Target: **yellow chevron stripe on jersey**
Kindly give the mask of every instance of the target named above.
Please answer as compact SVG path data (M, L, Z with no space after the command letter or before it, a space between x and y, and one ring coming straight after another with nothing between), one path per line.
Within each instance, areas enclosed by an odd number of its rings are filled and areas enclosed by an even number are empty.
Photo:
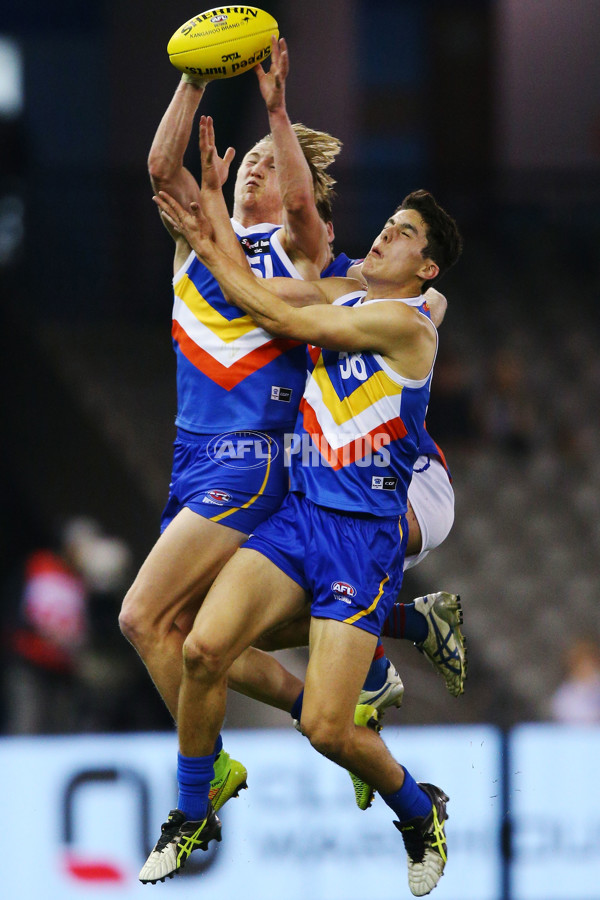
M231 320L224 316L203 298L188 275L184 274L174 287L174 293L186 306L195 317L222 340L227 343L231 342L259 328L248 314Z
M365 610L359 612L343 621L347 624L353 624L361 618L369 615L376 607L383 593L384 587L389 579L389 575L386 575L380 584L378 593L371 605Z
M325 366L318 363L312 374L312 378L319 389L323 403L337 425L341 425L366 410L379 400L387 399L391 396L402 394L403 387L391 378L381 369L373 374L347 397L340 400L331 382Z
M210 521L218 522L230 515L239 511L250 507L263 493L268 482L272 459L271 441L269 438L269 447L268 460L266 468L266 473L258 492L244 504L240 507L229 509L213 517L210 517Z

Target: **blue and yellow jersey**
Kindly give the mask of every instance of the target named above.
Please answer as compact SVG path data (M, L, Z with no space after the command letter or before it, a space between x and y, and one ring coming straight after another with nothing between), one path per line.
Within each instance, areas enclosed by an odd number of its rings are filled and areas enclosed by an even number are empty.
M174 294L172 335L177 361L177 426L187 431L199 433L219 433L233 427L240 430L293 428L306 376L306 346L292 340L274 338L254 323L250 316L228 303L214 278L193 252L173 278ZM277 232L281 229L279 225L263 224L246 229L231 221L256 277L301 277L282 247Z
M423 422L420 432L419 439L419 451L420 455L426 455L438 459L445 469L451 481L452 478L444 453L429 434ZM340 252L321 273L321 278L336 276L345 277L351 267L362 262L362 259L349 258L346 254ZM425 300L419 305L419 311L431 319L430 312Z
M383 516L393 516L405 513L407 506L407 492L414 463L419 453L419 438L427 410L432 372L424 379L417 381L407 379L395 372L380 355L373 353L349 353L309 347L312 368L307 379L296 427L296 441L292 446L291 475L291 490L302 492L316 504L334 509ZM361 293L341 298L342 305L356 305L365 296ZM422 304L422 297L397 301L419 308ZM372 300L368 303L390 301Z

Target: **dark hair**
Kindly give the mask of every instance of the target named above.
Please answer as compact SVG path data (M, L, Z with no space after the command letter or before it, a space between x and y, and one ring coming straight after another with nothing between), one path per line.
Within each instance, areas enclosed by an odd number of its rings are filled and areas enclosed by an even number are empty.
M407 195L395 212L405 209L412 209L418 212L427 227L427 244L423 249L422 254L424 258L430 258L439 266L439 273L435 278L427 280L422 287L423 291L439 280L442 276L458 259L462 251L462 239L455 221L436 201L430 193L424 190L416 190Z

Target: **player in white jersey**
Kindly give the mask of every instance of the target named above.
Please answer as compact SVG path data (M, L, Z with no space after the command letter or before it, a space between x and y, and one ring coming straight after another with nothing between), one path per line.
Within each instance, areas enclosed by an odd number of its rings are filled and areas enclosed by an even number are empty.
M446 859L444 824L447 796L433 785L419 785L391 756L375 732L354 726L355 704L372 657L381 622L401 578L403 547L398 549L397 517L406 512L406 494L418 448L418 431L424 418L437 340L434 326L417 310L424 287L458 258L461 241L454 223L426 192L416 192L390 217L362 266L369 289L358 307L289 308L263 284L258 285L211 241L212 228L195 205L190 214L164 192L156 201L175 228L179 228L234 301L270 332L303 340L314 347L316 369L306 386L298 429L318 443L321 434L341 475L342 492L336 502L336 481L327 470L311 469L303 462L292 477L293 496L274 517L257 530L254 549L241 548L216 579L184 645L184 666L179 708L179 799L139 879L152 882L179 871L192 850L220 836L220 824L208 801L214 747L224 716L228 670L241 653L257 659L261 653L249 646L263 632L303 611L307 588L314 594L309 661L301 725L315 748L374 786L395 813L407 849L410 891L419 896L431 891L442 875ZM355 441L366 438L372 448L386 434L391 456L376 476L377 461L370 457L366 469ZM314 301L348 292L347 285L330 278L313 286ZM334 580L329 598L326 583L344 555L360 585ZM364 389L345 389L343 367L361 382L361 360L365 368ZM330 417L344 424L342 433L326 425ZM310 294L308 286L297 283L299 298ZM314 528L324 528L329 540L320 540ZM362 553L364 565L357 569L355 555ZM329 355L320 357L318 347L329 347ZM347 601L356 612L344 613Z

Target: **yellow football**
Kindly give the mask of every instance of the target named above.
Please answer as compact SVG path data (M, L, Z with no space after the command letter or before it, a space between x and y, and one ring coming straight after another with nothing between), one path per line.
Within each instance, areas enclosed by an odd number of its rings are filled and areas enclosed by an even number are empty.
M271 51L271 36L279 37L278 23L269 13L257 8L246 6L223 6L200 13L180 27L170 39L167 50L171 63L178 69L206 80L228 78L244 73L267 58Z

